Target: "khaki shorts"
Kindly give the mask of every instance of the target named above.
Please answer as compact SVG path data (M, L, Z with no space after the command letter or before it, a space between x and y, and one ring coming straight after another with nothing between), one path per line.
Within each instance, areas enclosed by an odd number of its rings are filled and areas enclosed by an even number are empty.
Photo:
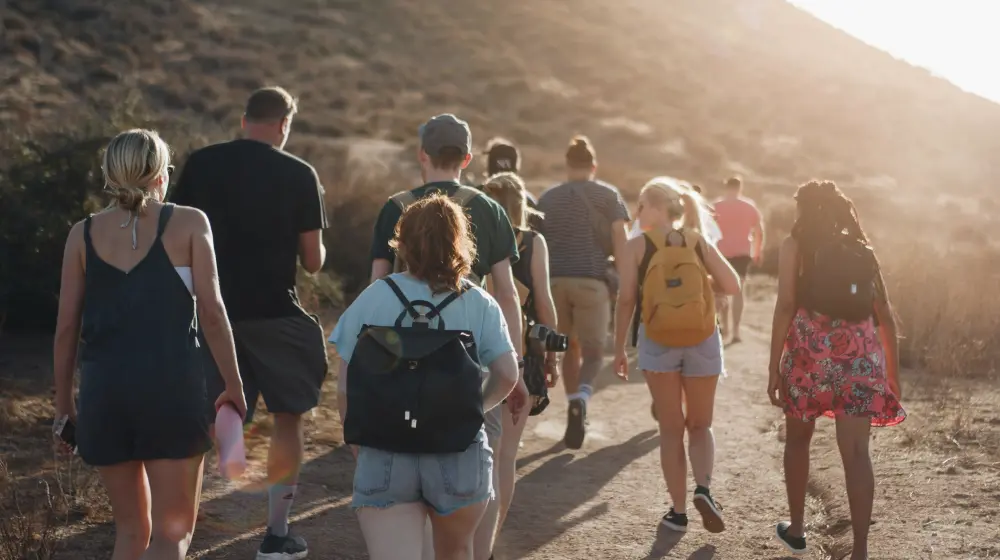
M603 348L607 339L611 315L609 290L605 281L589 278L556 277L551 279L551 289L557 313L558 322L557 329L560 333L569 335L583 346Z

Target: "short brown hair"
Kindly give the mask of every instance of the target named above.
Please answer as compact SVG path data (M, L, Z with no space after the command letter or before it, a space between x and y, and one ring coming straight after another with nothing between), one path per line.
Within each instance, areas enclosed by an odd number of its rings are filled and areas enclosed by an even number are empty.
M725 186L729 188L736 189L742 188L742 179L738 176L732 176L726 180Z
M593 167L596 162L596 153L590 141L586 136L580 135L576 135L571 140L566 153L566 162L569 167L579 169L584 169Z
M297 111L297 100L282 87L273 86L259 89L252 93L248 100L245 111L246 119L253 122L279 122L294 115Z
M458 147L447 146L440 149L437 155L432 155L428 154L432 166L436 169L441 170L454 171L459 169L465 160L466 154Z
M469 275L476 250L469 220L461 206L442 194L436 194L419 200L408 207L397 223L394 238L389 244L397 253L397 258L402 258L409 272L418 279L427 283L433 293L462 292L462 279Z

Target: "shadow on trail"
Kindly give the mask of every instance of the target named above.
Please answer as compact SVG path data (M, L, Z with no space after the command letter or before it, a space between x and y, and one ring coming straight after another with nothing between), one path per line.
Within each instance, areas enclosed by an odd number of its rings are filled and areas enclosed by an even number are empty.
M515 497L497 549L499 558L526 558L573 527L604 515L610 509L606 503L598 504L586 511L574 514L574 510L591 499L622 470L639 458L658 448L659 440L656 430L647 430L620 444L602 448L582 456L564 453L551 458L528 475L519 478Z

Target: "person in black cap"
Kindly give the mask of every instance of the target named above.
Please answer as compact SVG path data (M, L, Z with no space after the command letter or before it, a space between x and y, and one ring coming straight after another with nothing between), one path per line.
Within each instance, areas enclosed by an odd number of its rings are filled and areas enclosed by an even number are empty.
M520 156L519 152L512 142L498 136L491 139L487 142L484 154L487 158L487 179L499 173L508 172L520 174ZM537 212L529 212L528 226L533 230L538 231L544 216ZM526 190L527 202L529 207L533 210L537 210L537 199L531 192Z
M479 283L489 274L492 294L500 306L517 356L522 356L522 320L519 297L516 290L511 266L519 257L516 239L511 223L503 207L479 190L459 183L462 170L468 166L472 158L471 132L466 122L451 114L442 114L432 118L419 127L420 146L418 160L424 185L392 196L383 206L376 221L371 251L372 262L371 277L372 283L400 269L390 243L402 213L410 204L433 193L443 193L467 209L476 239L476 252L470 279ZM498 524L499 502L495 494L488 507L475 538L476 558L486 558L491 552ZM494 453L499 453L502 424L501 408L497 407L487 413L485 424L490 446ZM519 378L518 384L507 399L507 405L512 415L527 414L528 391L523 378ZM494 488L499 486L498 471L494 470Z

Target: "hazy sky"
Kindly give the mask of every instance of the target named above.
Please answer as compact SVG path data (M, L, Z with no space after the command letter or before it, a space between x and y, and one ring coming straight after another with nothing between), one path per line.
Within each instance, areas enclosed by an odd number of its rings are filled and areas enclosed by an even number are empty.
M994 0L787 0L833 25L874 46L916 65L921 66L967 90L1000 102L1000 66L996 59L1000 54L1000 33L995 30L1000 22L1000 1Z

